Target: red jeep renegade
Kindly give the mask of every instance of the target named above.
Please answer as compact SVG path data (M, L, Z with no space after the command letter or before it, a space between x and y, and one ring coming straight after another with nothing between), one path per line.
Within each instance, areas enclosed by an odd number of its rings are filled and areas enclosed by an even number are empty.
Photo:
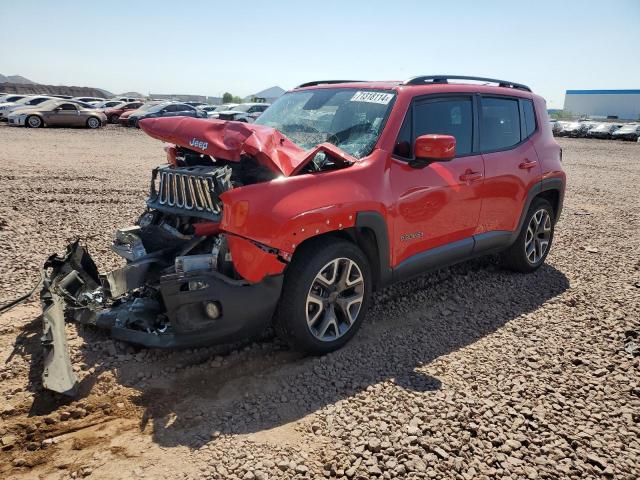
M555 224L560 214L565 187L560 150L551 133L544 100L519 83L474 77L423 76L400 82L319 81L303 84L279 98L252 124L192 118L163 118L142 120L139 125L148 135L174 145L167 147L168 163L153 171L147 207L136 225L116 231L112 248L126 260L124 267L100 276L87 251L77 241L68 246L65 256L52 255L47 261L43 300L46 356L44 385L56 391L72 393L77 383L67 355L64 334L64 310L77 322L108 328L116 339L153 347L190 347L225 342L257 333L273 320L279 333L295 347L318 355L343 346L356 332L365 316L372 292L388 284L481 255L500 252L507 267L520 272L531 272L542 266L551 246Z

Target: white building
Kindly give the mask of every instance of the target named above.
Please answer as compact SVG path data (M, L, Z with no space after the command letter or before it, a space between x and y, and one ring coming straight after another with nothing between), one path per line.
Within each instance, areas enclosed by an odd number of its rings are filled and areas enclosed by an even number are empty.
M565 95L564 110L570 112L574 115L596 117L616 117L620 119L631 120L640 120L640 89L632 89L630 90L567 90Z

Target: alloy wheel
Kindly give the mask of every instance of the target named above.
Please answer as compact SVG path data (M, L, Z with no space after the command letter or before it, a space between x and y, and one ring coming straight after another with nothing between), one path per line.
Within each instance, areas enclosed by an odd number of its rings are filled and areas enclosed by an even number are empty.
M88 126L91 128L98 128L100 124L99 120L97 118L91 117L88 121Z
M353 260L346 258L338 258L329 262L317 273L308 292L306 304L306 317L309 330L316 339L325 342L333 341L343 336L355 323L362 306L365 290L364 279L361 269Z
M527 229L525 239L525 254L528 262L533 265L539 263L547 251L550 242L552 225L551 224L551 217L546 209L540 209L532 216Z
M28 118L28 123L30 127L34 128L38 128L40 127L42 122L40 118L36 116L32 116Z

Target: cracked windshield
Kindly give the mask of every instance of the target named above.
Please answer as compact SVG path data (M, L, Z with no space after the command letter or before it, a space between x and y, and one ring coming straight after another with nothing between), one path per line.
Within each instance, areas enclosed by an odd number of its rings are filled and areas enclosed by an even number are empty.
M279 98L255 123L272 127L278 130L303 149L308 150L323 142L331 143L356 158L361 158L369 154L375 145L396 94L391 91L368 91L344 89L318 89L289 93Z

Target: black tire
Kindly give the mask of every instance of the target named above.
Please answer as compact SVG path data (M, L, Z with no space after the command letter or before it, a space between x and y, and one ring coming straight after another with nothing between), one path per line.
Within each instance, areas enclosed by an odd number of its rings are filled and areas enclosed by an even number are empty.
M353 243L337 238L326 238L304 244L295 255L285 275L283 290L275 317L275 324L278 335L294 349L316 355L322 355L340 348L352 338L360 327L369 305L372 291L372 280L371 269L365 254ZM347 259L357 265L356 277L359 273L363 281L362 291L355 295L362 294L362 301L353 321L344 323L350 323L345 331L332 340L316 338L307 321L309 311L307 296L317 285L317 277L327 265L334 261L341 265L349 264L348 269L353 269ZM336 306L334 310L338 323L346 318L341 309ZM340 266L336 266L336 281Z
M119 117L119 115L114 115L116 114L109 116L109 123L114 124L118 123Z
M102 123L99 118L95 117L89 117L86 122L86 124L87 128L92 129L97 129L101 127Z
M44 126L44 122L43 122L42 118L37 115L29 115L25 120L25 126L28 128L40 128Z
M503 265L507 268L514 271L524 273L530 273L538 269L544 262L551 248L555 226L555 215L552 205L546 200L542 198L536 198L530 206L520 232L515 242L506 250L502 254ZM541 212L545 212L540 216L545 219L540 222L547 223L547 218L549 223L549 232L536 230L532 235L528 228L536 222L532 219ZM538 246L547 240L546 248L543 250ZM533 244L533 251L526 249ZM527 241L531 237L531 242ZM530 255L527 254L531 251Z

